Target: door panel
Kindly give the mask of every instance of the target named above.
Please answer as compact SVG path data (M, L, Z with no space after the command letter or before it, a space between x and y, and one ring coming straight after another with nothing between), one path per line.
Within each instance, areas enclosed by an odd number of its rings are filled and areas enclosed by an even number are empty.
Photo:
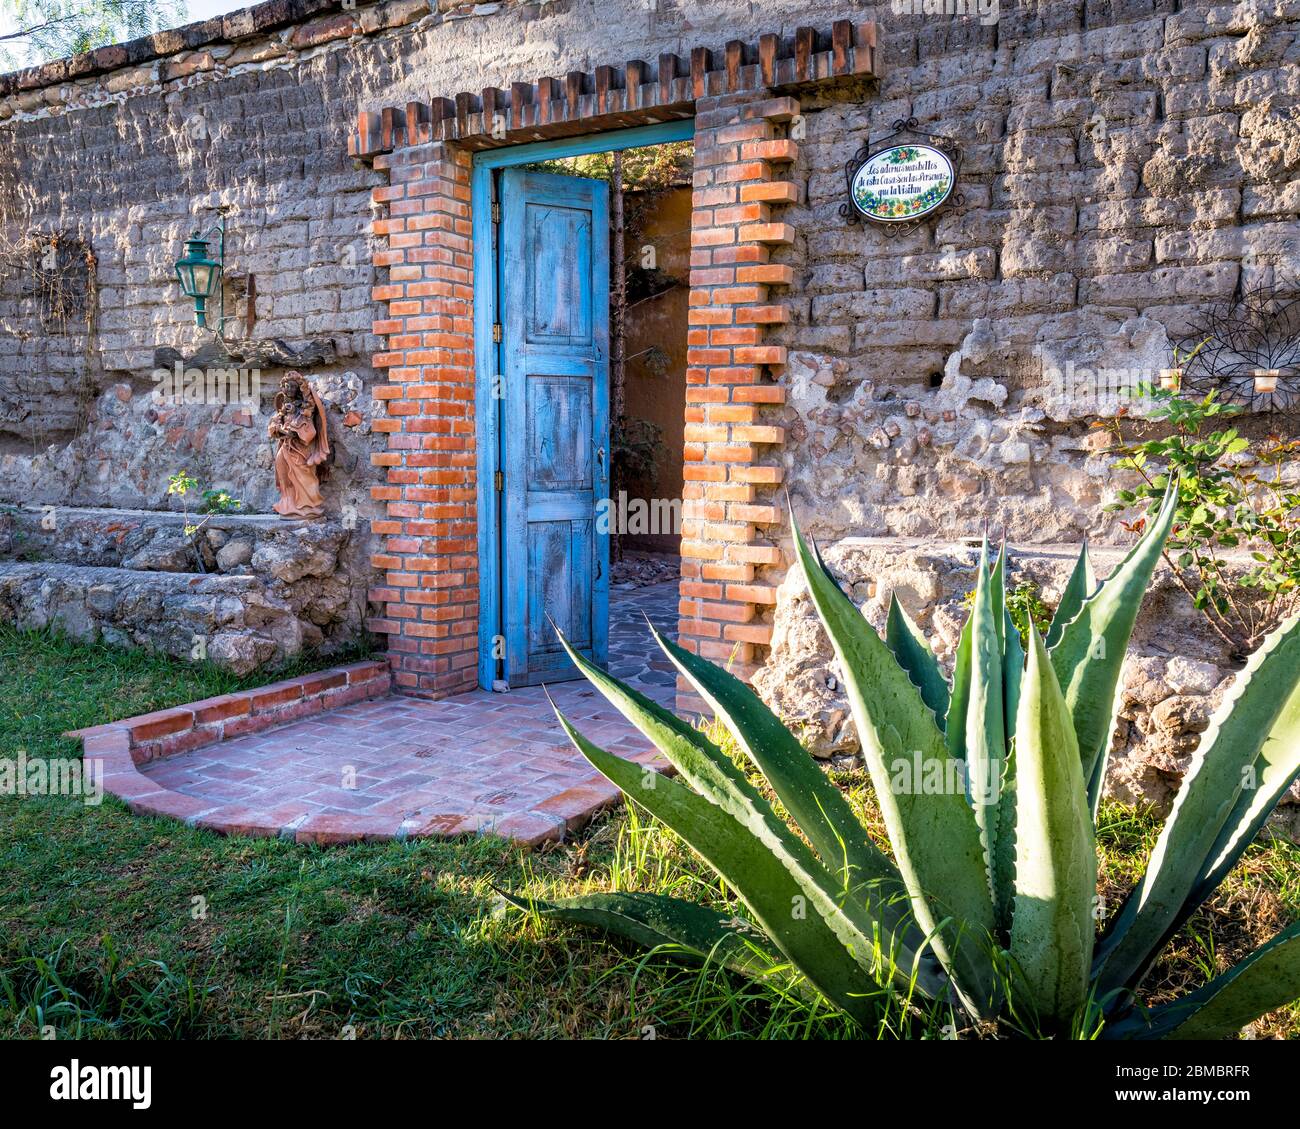
M592 345L592 303L588 299L591 283L592 231L591 213L587 210L526 202L525 240L532 253L527 263L525 341L530 344Z
M503 397L500 402L501 465L504 471L502 511L502 604L507 651L507 680L512 687L578 677L554 633L557 626L579 650L601 664L607 660L608 533L597 527L596 506L608 494L608 248L607 187L604 182L508 169L502 172L500 250Z
M591 490L593 473L592 424L592 380L587 376L558 376L536 375L528 379L526 396L528 451L527 467L531 488L537 491L572 490Z

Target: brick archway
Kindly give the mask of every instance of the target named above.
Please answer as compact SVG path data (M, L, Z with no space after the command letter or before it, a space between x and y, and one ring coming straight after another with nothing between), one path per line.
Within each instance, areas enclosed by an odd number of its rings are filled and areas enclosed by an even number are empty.
M383 542L371 561L386 577L370 598L385 610L369 627L386 635L396 687L407 693L438 698L477 686L479 640L478 479L475 446L475 315L471 169L474 150L695 116L695 140L686 399L680 639L684 646L749 677L759 664L772 632L763 615L775 602L775 586L761 570L779 568L783 558L774 538L784 519L773 495L783 476L775 457L785 434L767 416L784 402L785 349L767 336L787 322L792 268L772 261L773 251L794 241L793 229L779 220L779 209L798 200L798 186L785 177L799 150L790 125L800 120L797 99L774 89L873 73L874 26L844 22L823 36L804 28L791 41L764 35L754 47L732 42L717 58L705 48L692 51L689 67L675 56L661 56L657 68L638 62L513 88L362 114L351 150L390 176L372 195L384 214L374 222L376 265L388 273L373 295L388 307L373 329L387 344L372 360L389 378L374 391L386 409L373 428L388 435L388 450L373 457L386 476L371 492L387 511L371 528Z

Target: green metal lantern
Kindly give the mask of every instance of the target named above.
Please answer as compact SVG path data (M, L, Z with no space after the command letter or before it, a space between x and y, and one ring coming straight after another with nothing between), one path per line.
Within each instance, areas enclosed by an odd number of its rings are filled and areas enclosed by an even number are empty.
M175 263L175 270L183 292L194 300L196 323L199 328L206 328L206 300L215 293L219 293L223 266L221 260L211 258L209 252L209 241L196 231L185 243L185 252L182 258Z

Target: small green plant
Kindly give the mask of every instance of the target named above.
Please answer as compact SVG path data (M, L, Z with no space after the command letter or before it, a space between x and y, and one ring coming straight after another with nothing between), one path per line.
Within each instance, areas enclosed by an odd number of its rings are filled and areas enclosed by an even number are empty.
M1202 350L1213 339L1208 337L1200 341L1191 351L1185 352L1176 344L1173 348L1173 369L1179 372L1190 364Z
M179 471L169 476L167 495L175 495L181 499L183 512L185 517L184 531L187 537L192 537L197 532L199 527L190 523L187 499L190 493L198 490L198 481L184 471Z
M1110 430L1119 443L1117 469L1134 471L1142 481L1133 489L1120 490L1109 511L1139 510L1138 519L1125 525L1139 530L1160 507L1171 482L1176 482L1179 502L1174 526L1164 555L1178 582L1219 638L1239 657L1248 653L1295 608L1300 591L1300 486L1287 479L1283 469L1300 452L1300 443L1273 436L1255 446L1235 428L1222 425L1242 408L1221 402L1213 391L1202 399L1184 399L1173 391L1145 386L1139 391L1157 402L1153 417L1170 425L1169 435L1127 444L1121 424L1127 412L1097 424ZM1255 564L1234 577L1223 555L1225 550L1248 549ZM1247 466L1237 457L1249 451L1254 457Z
M203 491L200 512L211 515L237 512L242 505L242 501L235 499L227 490L210 489Z
M1031 580L1023 580L1007 591L1006 606L1012 622L1021 637L1022 646L1027 646L1029 639L1029 626L1031 622L1042 635L1048 632L1052 619L1052 609L1043 601L1039 585ZM962 597L962 605L968 609L973 608L977 589L971 589Z
M16 520L20 513L19 507L0 503L0 554L13 554L16 560L29 559L22 546L28 539L26 534L16 528Z
M183 530L194 551L200 572L206 572L196 538L213 516L237 511L242 505L241 501L233 498L228 491L215 489L203 490L201 497L200 512L206 515L197 524L191 521L188 500L189 495L199 491L199 481L183 470L170 475L168 482L168 496L175 495L181 499L184 521Z
M795 974L796 989L826 1000L869 1031L899 1001L923 1014L940 1007L1011 1034L1143 1039L1224 1037L1300 996L1300 923L1288 927L1226 973L1173 1002L1148 1007L1138 993L1160 951L1227 875L1300 771L1300 618L1289 621L1254 654L1206 731L1141 880L1113 914L1098 896L1097 813L1127 644L1143 597L1175 518L1178 497L1172 491L1143 537L1110 577L1098 584L1084 548L1044 640L1033 622L1023 649L1007 608L1005 548L991 567L985 550L971 614L962 632L951 686L920 631L894 599L882 639L795 528L795 548L816 610L837 655L891 854L881 851L845 797L752 690L734 676L654 633L658 643L715 714L802 836L715 741L567 648L578 669L678 768L680 782L597 747L559 715L569 737L594 767L685 840L736 892L751 916L729 915L675 896L632 893L593 894L552 903L510 898L519 909L601 928L760 980Z

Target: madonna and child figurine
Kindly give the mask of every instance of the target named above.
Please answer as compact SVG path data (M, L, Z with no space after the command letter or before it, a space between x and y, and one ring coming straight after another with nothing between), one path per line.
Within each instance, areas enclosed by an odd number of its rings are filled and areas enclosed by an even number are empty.
M330 452L324 406L307 379L299 371L289 371L283 378L275 398L275 410L268 425L268 438L276 445L274 463L276 484L281 498L272 508L283 518L315 518L323 515L324 505L319 484L327 477Z

